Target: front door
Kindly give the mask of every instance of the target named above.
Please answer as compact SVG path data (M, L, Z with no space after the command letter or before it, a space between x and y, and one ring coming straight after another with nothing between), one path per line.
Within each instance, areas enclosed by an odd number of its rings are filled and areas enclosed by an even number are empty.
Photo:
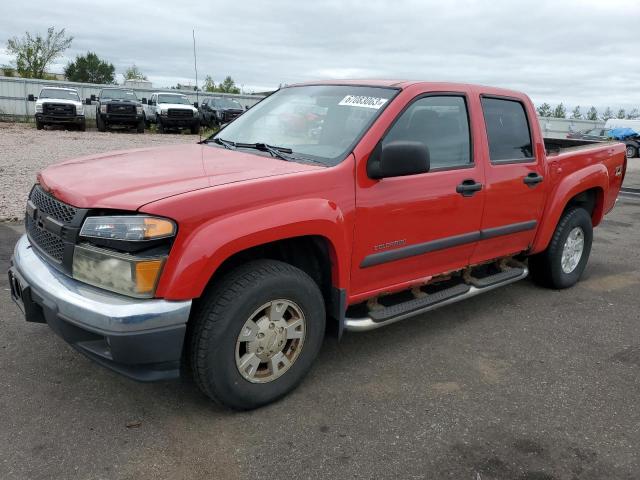
M484 199L482 163L474 160L469 119L469 102L464 93L434 93L415 98L401 113L383 139L383 144L394 141L415 141L424 143L430 151L430 171L426 173L378 180L359 178L356 190L356 216L354 250L352 261L352 300L359 300L393 286L399 288L447 271L462 268L467 264L478 240Z

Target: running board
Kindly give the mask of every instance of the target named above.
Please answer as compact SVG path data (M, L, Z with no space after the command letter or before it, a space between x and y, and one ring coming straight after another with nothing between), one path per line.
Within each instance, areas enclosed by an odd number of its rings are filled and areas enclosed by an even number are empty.
M457 285L426 296L381 309L370 312L369 316L357 318L346 317L344 321L344 329L348 331L360 332L376 329L435 309L447 305L454 303L520 280L528 276L528 268L513 268L483 279L473 279L473 285L463 284Z

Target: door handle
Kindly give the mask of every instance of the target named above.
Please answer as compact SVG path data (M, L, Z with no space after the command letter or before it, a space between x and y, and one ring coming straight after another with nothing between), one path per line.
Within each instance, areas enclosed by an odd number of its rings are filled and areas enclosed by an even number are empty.
M456 192L460 194L465 197L469 197L474 195L478 191L482 190L482 184L477 182L472 179L467 179L460 184L456 186Z
M523 182L530 187L534 187L535 186L543 181L544 177L535 172L530 172L527 176L523 178Z

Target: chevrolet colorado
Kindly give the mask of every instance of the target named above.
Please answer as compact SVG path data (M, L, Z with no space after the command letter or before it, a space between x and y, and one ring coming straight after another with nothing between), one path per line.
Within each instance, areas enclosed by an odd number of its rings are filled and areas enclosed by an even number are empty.
M510 90L462 84L389 81L342 81L294 85L281 89L199 144L140 149L74 159L41 171L26 206L26 234L17 242L9 273L12 296L30 322L44 322L79 351L99 363L132 378L145 381L176 378L185 364L204 394L234 409L252 409L282 397L301 382L319 351L328 321L336 325L336 332L372 330L531 276L539 284L560 290L578 282L590 254L594 228L614 205L626 170L624 144L602 143L565 148L568 141L550 142L542 138L533 105L526 95Z

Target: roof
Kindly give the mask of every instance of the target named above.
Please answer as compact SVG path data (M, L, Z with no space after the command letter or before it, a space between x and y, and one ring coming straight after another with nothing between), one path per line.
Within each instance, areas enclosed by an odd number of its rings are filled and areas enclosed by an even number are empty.
M66 87L59 87L45 86L41 88L44 89L57 90L72 91L73 91L77 93L77 89L76 88Z
M470 88L480 89L484 94L506 96L519 97L523 96L522 92L496 87L482 85L453 82L435 82L395 79L337 79L333 80L323 80L302 82L288 86L319 85L345 85L396 88L404 89L413 86L419 86L426 90L467 90Z

